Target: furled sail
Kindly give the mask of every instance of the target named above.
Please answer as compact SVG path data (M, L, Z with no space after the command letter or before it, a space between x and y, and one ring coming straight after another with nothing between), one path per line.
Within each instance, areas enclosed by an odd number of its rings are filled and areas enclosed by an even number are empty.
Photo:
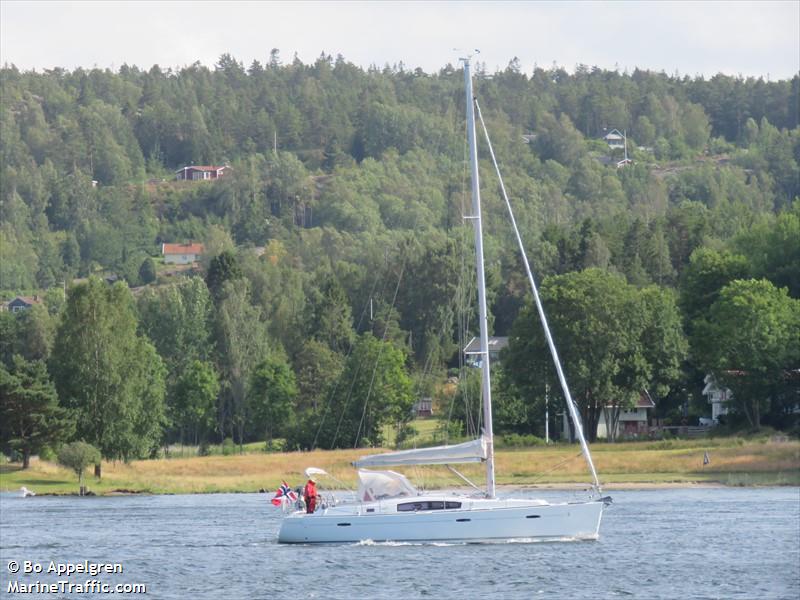
M413 465L458 464L462 463L479 462L486 460L487 456L486 438L482 437L462 444L416 449L365 456L353 462L355 467L375 467Z

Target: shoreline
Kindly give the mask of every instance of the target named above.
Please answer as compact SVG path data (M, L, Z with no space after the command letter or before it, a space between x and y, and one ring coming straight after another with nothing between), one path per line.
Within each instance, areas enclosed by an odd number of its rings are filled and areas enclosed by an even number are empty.
M594 456L602 488L608 490L722 487L800 486L800 441L745 440L735 439L658 442L633 442L597 447ZM85 483L96 496L154 495L210 493L273 493L285 480L292 488L305 482L304 470L310 466L322 468L341 482L336 487L356 487L356 474L351 463L364 453L364 449L281 453L254 452L225 456L181 457L123 462L104 462L101 481L87 475ZM574 447L560 446L502 450L496 454L497 485L500 490L578 490L591 488L590 476ZM15 493L23 486L38 494L72 495L78 492L78 481L74 473L54 463L35 458L25 471L19 463L0 464L0 489ZM397 468L422 489L460 489L462 482L438 470ZM484 470L477 465L464 465L461 471L469 480L480 481Z
M673 489L712 489L735 488L759 488L778 487L785 488L800 487L797 483L775 483L729 484L719 481L675 481L673 482L611 482L602 484L602 490L606 492L621 491L639 491ZM173 492L153 492L149 490L116 490L92 492L82 498L106 498L140 496L207 495L230 494L261 494L268 496L275 493L268 489L252 490L177 491ZM547 491L590 491L591 485L587 483L575 483L560 482L556 483L522 484L497 484L496 489L503 492L509 492L517 490L530 491L538 490ZM37 493L32 497L70 497L81 498L78 492L45 492ZM473 488L466 486L446 486L441 489L448 491L467 491ZM18 495L20 490L2 489L0 493L7 495ZM354 491L345 489L335 489L331 492ZM435 488L428 488L429 491Z

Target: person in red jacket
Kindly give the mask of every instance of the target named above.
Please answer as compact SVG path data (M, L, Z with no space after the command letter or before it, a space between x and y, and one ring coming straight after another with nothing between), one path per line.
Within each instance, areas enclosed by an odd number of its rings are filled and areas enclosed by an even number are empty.
M314 513L318 497L316 487L315 479L311 476L305 486L303 495L306 505L306 509L308 514Z

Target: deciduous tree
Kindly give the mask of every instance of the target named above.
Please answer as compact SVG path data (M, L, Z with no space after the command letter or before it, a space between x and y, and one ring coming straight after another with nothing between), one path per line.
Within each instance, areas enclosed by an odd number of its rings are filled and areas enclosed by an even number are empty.
M250 377L247 400L251 420L257 430L264 433L267 446L271 447L274 434L288 429L288 421L291 415L293 403L298 391L294 374L285 358L273 351L255 367Z
M786 288L777 288L768 280L734 280L721 290L718 298L710 308L707 319L698 324L698 339L703 340L698 359L716 379L732 391L735 408L744 414L751 426L756 429L760 427L763 414L768 410L770 401L780 395L800 363L800 300L789 298Z
M184 443L184 432L190 432L192 443L201 444L207 440L207 435L213 428L216 418L217 400L220 390L220 385L216 371L210 363L193 360L181 374L173 390L172 417L173 425L181 431L181 443Z
M91 445L81 441L78 441L63 445L58 453L57 459L60 464L74 471L79 476L79 487L83 490L83 473L90 465L99 463L101 459L101 454L99 450Z
M129 459L147 456L159 442L164 419L164 373L162 361L147 338L137 334L137 325L131 293L122 282L110 286L95 277L86 283L74 286L70 289L62 320L57 332L51 362L57 389L65 404L77 412L77 436L94 443L106 459ZM96 475L101 475L99 462L96 466Z
M338 448L365 445L380 445L383 440L383 425L397 422L410 410L413 403L412 382L405 370L405 354L389 342L381 341L368 332L359 336L342 374L342 379L320 432L318 443L319 447Z
M596 269L588 269L579 273L570 273L546 279L540 288L548 319L562 362L571 393L579 408L587 437L594 441L601 412L605 410L610 431L614 431L620 410L632 406L644 389L652 385L667 386L675 379L685 348L674 302L669 295L663 296L655 289L639 291L620 276ZM561 394L535 307L529 303L521 312L512 330L505 369L520 392L530 399L543 399L546 381L554 394ZM666 320L659 321L659 311L666 312Z

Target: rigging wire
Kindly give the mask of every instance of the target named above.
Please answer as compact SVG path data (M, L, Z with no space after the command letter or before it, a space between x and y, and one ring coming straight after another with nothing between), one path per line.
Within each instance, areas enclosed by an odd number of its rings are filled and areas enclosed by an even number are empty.
M524 248L521 237L511 205L488 133L477 99L474 99L476 111L482 126L492 161L499 181L500 189L506 205L521 255L532 290L538 312L567 405L579 438L582 452L593 478L593 485L598 494L601 493L601 486L583 432L579 412L568 387L555 344L552 338L535 281Z
M357 365L356 370L350 383L350 387L343 403L342 408L332 440L330 449L334 449L346 412L347 408L352 397L357 380L362 367L362 363L360 360ZM387 317L384 332L384 337L388 328L388 318L394 305L394 299L387 311ZM382 288L381 297L383 296L386 287ZM405 267L405 261L402 266ZM387 256L387 263L388 261L388 254ZM364 309L366 311L366 304ZM345 364L347 360L345 359Z
M460 230L460 274L456 297L458 325L458 359L459 385L464 403L465 433L469 435L478 431L480 426L475 425L470 407L470 391L468 386L460 384L466 381L466 374L467 370L464 359L464 351L467 344L466 333L469 329L469 313L471 292L473 287L470 283L472 279L469 275L470 271L466 263L468 235L468 229L463 221ZM468 165L468 147L467 136L463 135L463 145L460 204L462 219L466 217L467 213L466 199L467 195ZM453 396L450 403L445 428L445 443L449 443L450 426L449 428L458 391ZM465 120L464 125L465 131L467 126Z
M331 442L331 451L336 447L336 441L339 437L339 433L341 429L348 406L353 395L353 391L358 380L358 375L361 371L362 363L359 361L352 379L350 382L350 386L342 406L342 410L339 416L339 420L336 425L336 429ZM403 256L403 262L400 270L400 274L392 302L387 309L386 318L384 326L383 339L385 339L389 326L389 318L394 307L397 297L397 291L399 288L400 279L402 279L408 257L407 252ZM380 358L380 353L383 351L381 346L374 368L377 369ZM381 291L381 298L385 294L386 288L385 285ZM385 257L388 264L388 254ZM362 426L359 423L359 432ZM366 303L362 314L366 309ZM359 329L361 323L359 319ZM373 378L375 373L373 369ZM388 280L385 284L388 285ZM349 358L349 352L347 358ZM374 285L373 290L374 293Z
M341 429L345 414L350 403L350 400L353 396L353 391L358 380L358 375L361 371L362 364L360 360L356 367L356 371L353 375L353 378L350 382L350 387L342 405L342 410L339 414L339 419L336 425L336 430L331 441L331 451L336 447L336 441L339 437L339 432ZM388 279L381 290L381 296L382 298L388 284ZM388 310L387 315L391 315L391 310L395 303L392 303ZM387 317L387 323L384 329L384 336L388 327L388 316ZM345 361L347 363L347 358L351 358L349 352ZM388 253L385 257L388 265ZM357 329L361 327L360 319ZM366 310L366 302L364 308L364 313ZM375 289L373 286L372 292L374 293Z
M533 484L541 480L545 476L549 474L564 465L582 456L582 452L579 452L573 456L568 457L555 465L551 468L546 471L542 472L530 482Z
M367 405L371 395L375 377L383 346L381 346L373 371L367 396L362 409L362 415L356 436L354 448L358 446L362 431L365 428ZM419 375L414 397L420 397L426 381L433 371L433 352L428 352L422 371ZM446 331L454 316L449 306L441 314L441 326L439 330L440 340ZM391 305L388 309L389 315L395 304L404 270L408 259L407 253L404 257L403 264ZM458 295L459 290L463 293L463 286L460 282L454 302L455 315L459 315L460 301ZM463 215L464 211L465 184L466 174L462 178L461 208ZM459 341L458 355L461 362L462 357L463 339L463 334ZM467 157L466 139L464 139L464 171L466 172ZM382 338L385 342L388 330L388 317ZM413 229L416 229L418 218L417 214ZM344 407L339 424L340 426L344 413ZM338 437L339 425L334 439ZM462 251L462 271L464 260Z
M382 343L379 348L378 356L373 369L367 395L365 399L358 430L355 437L354 448L358 448L358 443L366 418L367 405L371 395L376 374L385 345L386 344ZM391 311L394 307L405 269L408 253L405 254L401 269L395 289L390 307L387 308L387 316L381 341L385 343L389 325L389 319L391 315Z
M436 330L439 335L439 339L443 338L447 332L451 329L453 320L457 317L459 302L457 288L456 294L451 304L447 305L447 310L442 312L440 327ZM434 352L428 352L425 364L419 378L415 393L415 397L421 397L421 395L425 381L429 378L433 376L434 362L433 360ZM445 429L445 444L448 444L447 433ZM457 355L461 356L461 350L459 347ZM454 401L451 400L451 407ZM449 414L447 423L449 424ZM452 337L452 330L450 334Z
M324 412L313 441L311 450L315 450L321 432L331 406L332 401L339 387L341 381L341 377L339 377L328 395ZM369 296L363 307L356 328L357 332L360 328L362 323L368 306L369 299L373 297L376 288L381 276L382 270L377 270ZM345 355L345 363L354 349L352 344ZM384 254L384 268L388 260L388 256Z

